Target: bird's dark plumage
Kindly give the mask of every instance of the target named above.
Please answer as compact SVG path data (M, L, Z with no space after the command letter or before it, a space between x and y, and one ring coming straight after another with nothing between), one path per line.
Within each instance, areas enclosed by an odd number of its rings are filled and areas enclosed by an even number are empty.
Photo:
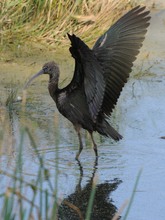
M91 49L79 38L74 35L68 35L71 42L70 52L75 60L75 69L73 79L65 88L61 89L58 88L59 70L58 65L54 62L50 62L44 65L41 71L33 77L31 78L29 82L37 76L41 74L49 74L49 86L48 84L49 93L56 103L58 109L66 118L72 122L78 134L80 145L79 151L76 157L77 159L83 148L80 131L81 128L87 129L91 136L95 152L97 157L97 148L92 135L94 130L105 136L111 137L115 140L119 140L123 137L108 123L107 119L110 115L118 99L124 85L127 81L132 67L143 41L149 25L150 16L148 16L149 11L145 11L145 7L137 6L122 17L105 33L97 40L93 48Z

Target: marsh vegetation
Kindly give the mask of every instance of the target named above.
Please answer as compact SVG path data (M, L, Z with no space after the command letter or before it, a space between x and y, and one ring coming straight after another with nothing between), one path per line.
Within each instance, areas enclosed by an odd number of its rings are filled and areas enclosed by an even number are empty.
M17 0L8 1L2 0L0 3L0 34L1 44L4 48L8 45L14 44L16 46L31 42L43 43L43 42L56 47L59 45L66 46L66 33L74 33L79 35L87 42L93 43L97 37L105 31L116 19L127 11L135 5L135 4L127 0L122 1L122 5L120 0L115 1L109 0L102 1L96 0L86 1L88 0L55 0L49 1L35 0L27 0L23 1Z

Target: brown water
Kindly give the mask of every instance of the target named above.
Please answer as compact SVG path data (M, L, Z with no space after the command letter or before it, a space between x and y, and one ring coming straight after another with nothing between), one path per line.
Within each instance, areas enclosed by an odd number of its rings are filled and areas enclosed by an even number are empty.
M95 135L98 144L99 154L98 161L95 161L95 156L91 146L91 142L86 132L83 133L84 149L78 162L74 159L78 148L78 140L75 132L70 122L59 114L53 101L49 96L47 89L47 78L44 76L34 82L28 89L26 105L23 110L22 102L14 102L10 111L4 106L11 89L18 88L16 100L18 96L22 96L22 88L28 77L38 71L42 67L41 63L54 58L46 54L39 63L34 63L34 59L28 58L26 64L24 58L8 62L2 62L0 72L1 81L0 88L0 124L1 144L0 169L12 173L15 165L19 149L20 139L20 129L26 125L33 135L37 144L37 149L40 155L44 156L45 165L49 168L52 185L56 180L58 169L58 196L61 200L60 212L63 219L79 219L73 210L69 209L65 202L68 201L78 206L84 216L88 201L93 178L95 177L96 185L96 194L92 219L111 219L115 212L131 197L138 172L142 168L142 172L133 203L127 219L132 220L144 220L148 219L153 220L157 219L164 220L165 212L165 204L164 206L165 194L164 190L165 182L164 160L165 156L165 140L159 137L165 136L165 63L164 41L165 31L164 27L165 9L153 10L152 17L152 23L147 36L142 52L135 63L134 74L130 79L123 91L111 119L113 125L124 137L124 139L116 143L111 140ZM38 158L34 151L28 137L25 136L23 151L23 170L24 178L29 182L35 179L39 164ZM64 60L58 57L58 61L62 69L61 81L67 77L71 78L73 64L70 64L70 58ZM7 186L11 185L12 179L1 174L0 193L4 192ZM25 193L26 197L31 197L32 193L30 189L26 188ZM45 188L48 188L46 179L43 183ZM36 203L39 204L39 197ZM38 62L40 58L35 58ZM121 214L124 216L125 211ZM67 75L63 74L67 71Z

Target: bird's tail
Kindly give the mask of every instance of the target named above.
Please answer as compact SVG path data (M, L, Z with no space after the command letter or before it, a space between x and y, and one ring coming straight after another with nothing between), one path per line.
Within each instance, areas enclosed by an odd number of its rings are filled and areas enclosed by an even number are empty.
M110 137L116 141L118 141L123 138L105 119L100 123L98 123L96 128L97 132L98 132L102 135L109 137Z

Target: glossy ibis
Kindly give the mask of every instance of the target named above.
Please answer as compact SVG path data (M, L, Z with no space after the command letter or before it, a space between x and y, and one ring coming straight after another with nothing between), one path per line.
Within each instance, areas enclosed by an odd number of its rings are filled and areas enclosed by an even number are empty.
M145 11L145 7L137 6L122 17L113 25L97 40L92 49L90 49L78 36L67 34L71 42L70 52L75 61L75 68L73 77L70 83L64 89L59 89L58 84L60 71L58 66L54 61L46 63L43 67L41 71L34 75L25 86L26 88L33 79L42 74L49 74L49 79L48 88L50 95L55 102L60 113L73 123L75 129L78 135L79 141L79 150L76 156L76 160L78 158L83 148L83 145L80 132L81 128L86 129L89 133L93 142L93 146L96 156L98 156L97 147L93 137L93 132L96 131L102 135L109 137L117 141L123 138L109 123L107 119L108 119L118 99L124 85L127 81L132 67L146 34L150 18L149 11Z

